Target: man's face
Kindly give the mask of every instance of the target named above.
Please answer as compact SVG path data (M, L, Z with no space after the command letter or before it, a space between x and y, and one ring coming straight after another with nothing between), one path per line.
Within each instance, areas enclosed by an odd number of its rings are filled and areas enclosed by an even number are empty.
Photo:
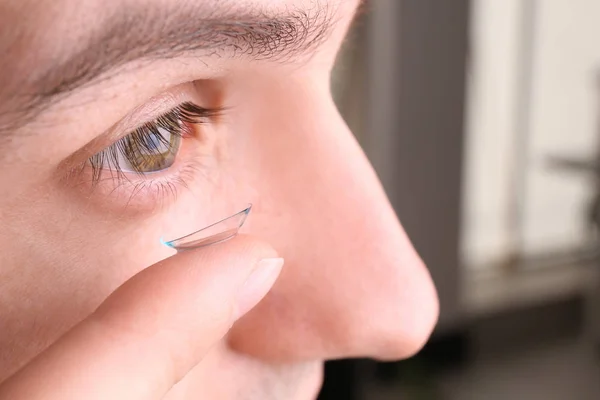
M270 294L251 312L235 324L228 336L170 393L168 399L303 399L313 397L320 384L320 365L324 359L358 356L392 359L406 357L417 351L428 337L437 317L437 301L428 273L403 232L369 164L335 108L329 90L330 73L337 52L359 4L356 0L196 0L42 1L0 0L0 166L0 321L0 382L93 311L119 284L172 253L158 239L179 237L242 209L249 202L255 206L244 230L269 242L285 260L285 268Z

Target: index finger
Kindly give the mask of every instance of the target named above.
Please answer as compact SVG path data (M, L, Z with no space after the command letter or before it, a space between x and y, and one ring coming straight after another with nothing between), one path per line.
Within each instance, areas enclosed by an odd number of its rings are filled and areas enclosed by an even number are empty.
M277 278L283 262L269 245L247 237L240 236L221 244L179 254L143 270L119 288L89 317L73 329L0 387L0 398L5 399L160 399L198 362L212 345L226 334L236 317L253 307L268 291Z

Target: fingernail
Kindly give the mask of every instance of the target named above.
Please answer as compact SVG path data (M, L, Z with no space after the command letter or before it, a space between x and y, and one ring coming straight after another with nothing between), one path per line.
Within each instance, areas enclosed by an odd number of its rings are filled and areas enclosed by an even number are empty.
M245 314L257 305L260 301L269 291L278 277L284 263L284 258L268 258L258 262L256 266L240 289L237 300L236 320Z

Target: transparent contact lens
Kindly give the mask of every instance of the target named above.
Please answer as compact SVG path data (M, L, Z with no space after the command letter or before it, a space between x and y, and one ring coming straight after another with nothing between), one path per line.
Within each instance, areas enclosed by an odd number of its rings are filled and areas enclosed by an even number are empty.
M251 210L252 206L250 203L244 210L240 211L233 215L190 234L177 239L166 242L161 239L162 243L169 247L173 248L178 251L183 251L202 247L221 242L236 236L246 219Z

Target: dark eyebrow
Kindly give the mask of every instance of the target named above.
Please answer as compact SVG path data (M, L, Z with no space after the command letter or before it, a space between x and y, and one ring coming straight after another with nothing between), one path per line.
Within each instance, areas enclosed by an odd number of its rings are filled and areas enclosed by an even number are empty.
M132 61L166 59L186 56L249 57L260 60L288 61L313 49L326 37L332 26L333 11L325 2L319 2L309 10L289 10L279 13L272 13L230 6L208 10L205 5L199 6L197 2L178 2L170 11L155 5L121 7L115 15L106 19L85 36L84 43L66 44L60 47L67 54L53 55L51 63L43 64L43 70L21 75L27 81L17 85L12 78L8 88L26 88L26 92L18 94L0 90L0 118L3 112L2 102L7 103L1 94L8 95L9 100L18 100L18 117L33 116L67 94L93 83ZM0 130L6 130L6 124L0 124ZM34 47L28 51L37 51ZM10 129L16 129L11 123ZM13 44L11 48L19 48Z

